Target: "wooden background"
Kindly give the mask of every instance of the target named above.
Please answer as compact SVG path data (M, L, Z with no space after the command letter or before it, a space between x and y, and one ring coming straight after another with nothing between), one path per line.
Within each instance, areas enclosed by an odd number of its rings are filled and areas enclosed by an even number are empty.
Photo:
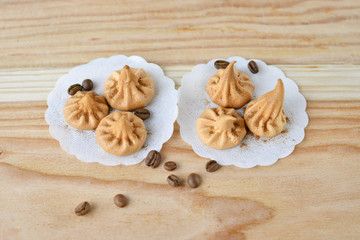
M263 0L245 1L58 1L0 1L0 240L47 239L360 239L360 1L329 1L284 0L273 2ZM106 57L117 54L138 55L163 67L167 75L179 85L182 75L191 70L193 65L206 62L213 58L225 58L236 55L248 58L257 58L278 66L297 83L308 102L309 123L305 139L290 156L280 160L273 166L248 169L227 166L214 173L205 173L204 166L208 159L199 158L179 136L179 127L176 123L174 134L161 151L164 161L173 160L180 166L174 173L184 178L191 172L198 172L204 181L198 189L191 189L187 186L175 189L167 185L166 178L169 173L162 168L150 169L143 165L108 167L97 164L87 164L64 152L50 135L43 115L47 108L46 97L59 77L73 67L99 57ZM84 217L76 217L72 211L78 203L86 199L94 209ZM116 208L111 201L117 192L129 196L129 205L122 209Z

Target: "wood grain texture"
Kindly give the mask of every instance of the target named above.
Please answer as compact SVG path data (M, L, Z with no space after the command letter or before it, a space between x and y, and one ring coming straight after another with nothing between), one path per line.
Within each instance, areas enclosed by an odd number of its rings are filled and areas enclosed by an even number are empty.
M334 0L314 1L310 0L196 1L187 0L181 1L115 1L111 0L93 1L78 0L36 1L5 1L0 2L0 240L55 239L244 239L359 239L360 233L360 2L356 0L338 1ZM208 160L200 157L182 140L176 122L174 134L161 151L163 161L174 160L179 166L174 173L184 179L192 172L200 174L203 182L198 189L191 189L186 185L175 189L167 185L166 178L170 173L161 168L151 169L142 163L132 166L107 167L94 163L83 163L61 149L58 142L50 136L44 117L47 95L53 88L57 79L75 66L100 57L108 57L116 54L139 55L163 67L165 73L179 85L182 76L196 64L204 63L214 58L225 58L236 55L249 59L257 58L278 66L297 83L308 102L309 123L304 141L296 147L293 153L272 166L243 169L232 166L221 167L217 172L207 173L204 168ZM77 217L72 210L83 200L89 201L93 208L87 216ZM129 205L124 209L115 208L112 197L123 192L129 199Z
M0 234L0 239L99 239L99 232L102 239L213 239L245 239L241 231L253 225L261 223L272 217L272 210L254 201L239 198L225 197L207 197L196 191L186 188L175 189L168 186L129 181L119 181L105 182L83 178L45 177L38 174L25 174L21 171L5 166L0 167L0 182L7 182L9 175L13 177L11 184L12 188L0 195L0 200L3 206L0 210L0 215L6 215L9 220L2 223L3 230ZM74 207L85 199L90 202L91 210L87 215L80 217L76 216L73 212ZM127 207L121 209L115 206L112 199L119 192L125 194L129 200ZM26 204L13 204L26 198Z
M333 63L360 63L360 2L356 0L337 1L331 0L318 1L306 0L292 0L270 1L263 0L243 1L210 1L206 0L196 1L189 0L181 1L119 1L107 0L97 1L77 0L67 1L0 1L0 68L31 67L69 67L98 58L119 54L144 56L147 60L161 65L198 64L214 58L238 55L248 58L260 58L271 64L280 63L304 64Z
M360 100L360 65L276 65L290 78L297 82L300 90L308 100L328 100L332 101L345 100ZM49 92L53 89L58 78L67 73L71 69L65 68L57 68L53 69L45 68L24 68L22 69L0 69L0 102L15 101L34 100L46 100ZM181 79L183 75L191 71L193 66L186 65L184 66L180 65L178 66L166 66L163 68L165 75L174 80L177 88L181 83Z
M87 164L64 152L56 141L49 135L44 113L47 107L45 101L13 102L0 102L0 144L5 151L0 160L0 201L2 205L0 212L0 239L63 239L74 233L75 238L97 239L99 230L104 232L106 238L116 238L121 234L125 234L122 239L142 239L152 228L152 234L146 239L161 239L161 235L169 239L276 239L356 239L360 234L360 184L360 99L351 101L308 101L307 111L310 119L305 139L292 154L270 167L258 167L247 169L227 166L214 173L207 173L204 168L207 159L198 157L179 135L179 127L176 123L173 136L164 146L161 152L164 161L173 160L180 166L174 173L184 179L192 172L199 173L204 181L199 188L192 190L185 186L175 190L167 185L166 177L170 174L161 167L152 169L143 165L107 167L94 163ZM86 199L94 205L95 210L83 218L76 217L72 212L77 203ZM111 198L119 192L128 194L131 204L123 211L115 208Z

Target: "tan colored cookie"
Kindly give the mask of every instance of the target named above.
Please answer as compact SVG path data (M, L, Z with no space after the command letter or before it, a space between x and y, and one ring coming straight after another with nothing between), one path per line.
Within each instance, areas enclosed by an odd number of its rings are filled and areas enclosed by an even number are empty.
M233 67L236 61L232 61L225 69L220 69L209 79L206 91L210 97L212 101L220 106L227 108L240 108L251 100L253 95L254 90L254 86L251 81L249 76L246 74L241 72Z
M196 121L196 127L197 133L201 141L206 145L213 148L218 149L227 149L232 148L238 145L246 135L246 131L244 123L244 119L239 115L238 115L234 109L219 107L214 108L207 108L199 117Z
M144 124L143 120L142 120L130 112L121 112L117 111L112 113L103 119L96 130L96 135L98 144L107 152L115 155L122 156L129 155L136 152L142 147L145 142L147 135L147 131Z
M109 78L105 81L104 90L104 95L111 107L115 109L126 111L131 111L140 108L144 107L149 104L154 95L154 81L143 69L139 69L131 68L126 65L122 69L118 71L114 71Z
M271 137L275 136L280 133L286 125L286 119L285 114L283 109L284 99L284 86L282 80L278 78L277 86L276 84L275 89L263 95L254 101L250 102L247 106L244 115L245 122L250 131L259 136L264 137Z
M95 129L103 118L108 114L109 108L104 97L97 95L94 91L86 92L78 91L75 95L67 99L66 103L63 109L63 112L66 122L73 127L78 129L87 130Z

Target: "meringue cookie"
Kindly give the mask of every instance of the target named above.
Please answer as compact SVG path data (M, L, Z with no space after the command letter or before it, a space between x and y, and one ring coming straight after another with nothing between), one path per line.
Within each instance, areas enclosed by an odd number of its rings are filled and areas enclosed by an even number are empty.
M246 131L245 127L244 120L234 109L230 109L221 107L214 108L208 108L200 115L196 121L196 129L198 136L203 143L208 146L212 148L219 149L227 149L232 148L239 144L246 135Z
M129 155L138 151L142 147L145 142L147 135L147 131L143 121L139 118L130 112L121 112L117 111L110 114L101 121L96 131L96 136L98 144L107 152L115 155L122 156Z
M114 71L109 78L105 81L104 88L104 95L108 102L111 107L120 110L127 111L131 111L140 108L144 107L149 104L155 93L154 86L154 80L142 69L129 68L126 64L122 69L118 71Z
M286 120L285 113L283 109L285 91L284 93L284 86L282 80L278 79L275 89L263 95L254 101L250 102L246 108L244 115L245 122L250 131L259 136L264 137L272 137L278 135L282 131L286 124Z
M108 114L109 108L104 97L97 95L94 91L86 92L78 91L75 95L67 99L66 103L63 109L63 112L66 122L73 127L78 129L87 130L95 129L99 124L102 119Z
M241 72L233 67L236 61L232 61L225 69L220 69L209 79L206 91L210 97L212 101L220 106L227 108L240 108L251 100L253 95L254 90L254 86L251 81L249 76L246 74Z

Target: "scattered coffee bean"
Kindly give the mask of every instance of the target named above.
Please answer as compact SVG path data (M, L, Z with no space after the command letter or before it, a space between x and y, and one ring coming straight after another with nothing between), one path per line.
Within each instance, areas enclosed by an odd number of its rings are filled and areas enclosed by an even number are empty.
M214 64L214 67L217 69L225 69L229 64L230 63L224 60L216 60Z
M248 67L250 71L254 74L258 73L259 70L257 65L256 62L252 61L251 60L248 64Z
M145 164L150 167L154 168L158 167L161 162L161 156L159 152L155 150L151 150L153 151L150 151L145 159Z
M127 204L127 199L124 195L120 194L116 194L118 195L115 195L114 200L114 204L119 207L122 208L126 206Z
M93 88L93 84L92 80L88 79L85 79L82 83L83 90L88 91L92 90Z
M71 96L76 94L76 92L81 91L82 91L82 86L79 84L75 84L71 85L68 89L68 94L71 95Z
M134 114L141 119L144 120L148 119L150 116L150 111L146 109L138 109L134 111Z
M168 171L172 171L176 169L177 168L177 164L176 163L172 161L167 161L169 162L165 162L164 167L164 169Z
M192 173L188 176L188 180L187 178L189 186L193 188L197 188L200 184L201 182L201 178L198 174L194 173Z
M85 201L86 202L81 202L75 209L74 211L77 216L82 216L86 214L90 211L90 205L89 203Z
M177 187L181 185L181 179L175 175L169 175L167 179L167 180L169 184L170 185L174 187Z
M212 160L206 163L206 171L209 172L213 172L219 169L220 167L220 165L214 160Z

